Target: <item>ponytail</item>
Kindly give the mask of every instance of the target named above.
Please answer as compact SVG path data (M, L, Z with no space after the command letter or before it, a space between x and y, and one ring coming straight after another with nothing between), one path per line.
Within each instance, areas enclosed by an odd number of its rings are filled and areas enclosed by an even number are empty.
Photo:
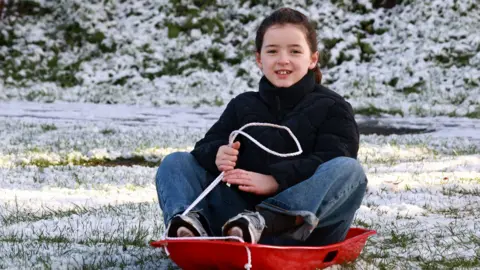
M315 81L317 84L321 84L322 76L322 74L318 65L318 63L313 69L313 70L315 77Z

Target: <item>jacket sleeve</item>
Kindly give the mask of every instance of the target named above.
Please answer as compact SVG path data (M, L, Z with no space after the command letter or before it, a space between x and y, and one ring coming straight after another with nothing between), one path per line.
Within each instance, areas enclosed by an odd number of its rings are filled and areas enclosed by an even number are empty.
M270 165L270 172L279 184L279 192L284 190L311 177L317 169L319 165L334 158L342 156L356 158L359 146L359 134L353 111L349 104L343 105L336 103L328 110L326 119L319 127L314 150L311 154L299 156L283 159L279 162Z
M196 159L202 167L215 176L220 173L215 163L216 155L219 147L223 145L227 145L230 133L237 128L237 123L235 107L234 103L235 99L232 99L229 103L217 122L208 130L204 137L196 143L194 149L190 152Z

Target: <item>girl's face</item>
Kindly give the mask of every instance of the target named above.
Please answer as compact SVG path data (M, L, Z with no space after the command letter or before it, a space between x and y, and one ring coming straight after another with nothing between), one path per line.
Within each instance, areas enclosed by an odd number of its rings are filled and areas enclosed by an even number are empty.
M312 53L309 48L304 32L299 28L291 24L284 25L275 25L270 27L266 32L264 36L262 48L260 53L256 52L256 61L263 73L270 82L277 87L289 87L296 83L306 75L308 69L312 69L316 66L318 59L319 52Z

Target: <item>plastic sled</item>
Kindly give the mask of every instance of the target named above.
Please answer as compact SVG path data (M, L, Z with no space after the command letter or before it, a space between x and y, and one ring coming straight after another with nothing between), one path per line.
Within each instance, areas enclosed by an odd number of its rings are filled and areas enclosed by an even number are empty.
M375 234L375 231L358 228L351 228L343 242L326 246L276 246L257 244L253 244L220 240L193 240L171 239L152 242L149 244L154 247L166 247L170 253L170 257L181 269L245 269L245 266L248 262L248 255L246 247L248 247L251 253L251 263L252 269L322 269L337 264L341 264L353 261L359 256L369 236Z

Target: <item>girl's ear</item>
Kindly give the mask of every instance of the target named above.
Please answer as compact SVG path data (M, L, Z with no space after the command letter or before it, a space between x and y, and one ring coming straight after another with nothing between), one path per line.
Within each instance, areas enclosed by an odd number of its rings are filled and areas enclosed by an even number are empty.
M260 53L256 52L255 54L256 58L256 62L259 68L262 69L262 65Z
M309 69L313 69L317 64L319 59L319 53L318 51L314 53L313 53L311 57L311 62L309 66Z

